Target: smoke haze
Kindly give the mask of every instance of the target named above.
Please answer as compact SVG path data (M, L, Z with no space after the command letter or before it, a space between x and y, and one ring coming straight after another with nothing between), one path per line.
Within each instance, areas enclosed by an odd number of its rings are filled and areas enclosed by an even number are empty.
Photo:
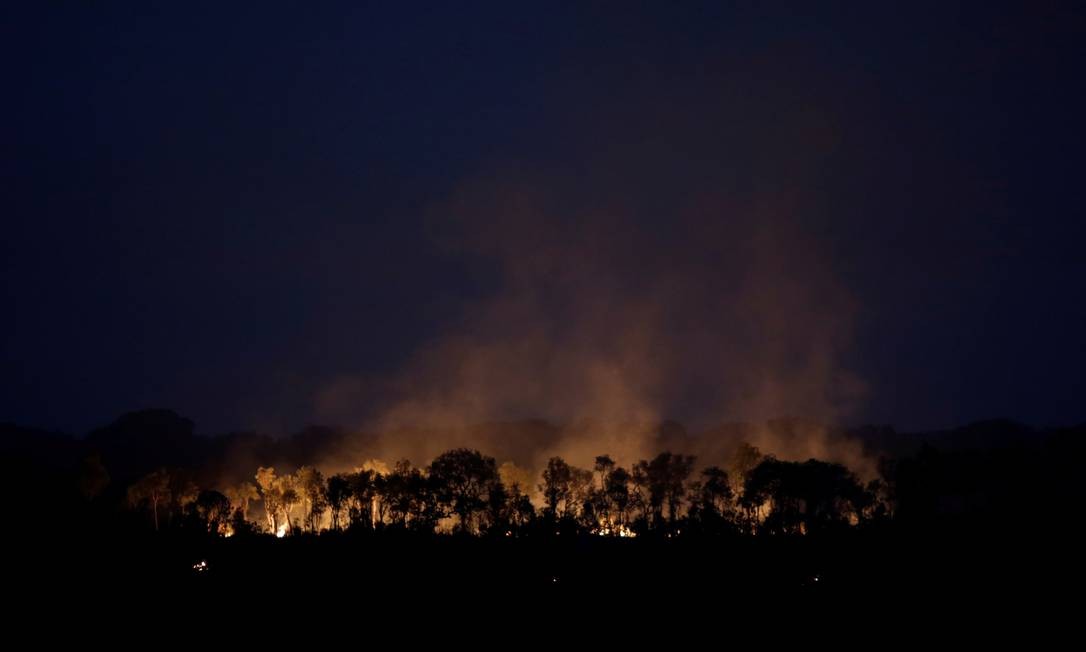
M599 195L581 205L567 201L577 193L559 190L522 173L489 176L465 185L447 201L431 208L431 234L447 254L466 258L485 272L482 295L461 304L457 319L419 349L393 378L340 378L316 396L319 419L379 434L376 454L387 459L406 457L420 463L453 446L472 446L497 457L538 468L553 454L587 466L595 455L608 453L624 464L658 453L663 443L720 459L742 438L778 455L803 459L816 456L865 467L857 446L830 436L832 429L810 424L840 424L855 414L864 397L865 383L847 365L857 303L836 276L828 245L804 230L791 204L742 201L706 194L671 209L667 220L644 218L645 208ZM699 433L676 439L663 422L678 418ZM806 426L765 425L765 421L784 416L811 420ZM713 427L741 421L759 425Z

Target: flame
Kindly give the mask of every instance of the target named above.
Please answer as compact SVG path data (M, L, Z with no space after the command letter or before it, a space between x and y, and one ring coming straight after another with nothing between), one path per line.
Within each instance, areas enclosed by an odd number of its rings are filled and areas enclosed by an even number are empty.
M623 538L630 538L635 537L638 535L624 524L615 525L613 522L601 523L594 533L600 536L617 536Z
M280 524L277 530L275 535L277 538L281 538L285 537L287 530L286 524Z

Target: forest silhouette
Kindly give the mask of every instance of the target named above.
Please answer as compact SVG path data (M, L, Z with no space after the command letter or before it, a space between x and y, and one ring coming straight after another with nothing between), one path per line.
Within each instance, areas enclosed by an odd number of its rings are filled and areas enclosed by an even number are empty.
M408 461L358 460L355 468L326 473L306 459L336 434L316 427L282 439L247 434L198 436L192 422L167 410L131 413L83 438L5 425L3 441L12 487L37 487L37 501L14 501L9 517L25 541L74 543L62 557L49 557L46 571L58 580L205 583L247 582L276 567L285 570L284 583L362 577L376 586L445 585L528 587L551 585L590 587L606 578L610 587L687 587L712 581L756 591L916 589L939 584L982 593L1078 577L1072 551L1083 492L1076 470L1082 457L1083 427L1039 430L1004 421L983 422L950 431L904 434L881 427L850 430L878 460L876 477L862 479L843 464L817 459L787 460L740 441L723 463L702 463L693 455L667 450L622 466L603 450L583 468L555 455L536 471L467 447L452 448L420 466Z

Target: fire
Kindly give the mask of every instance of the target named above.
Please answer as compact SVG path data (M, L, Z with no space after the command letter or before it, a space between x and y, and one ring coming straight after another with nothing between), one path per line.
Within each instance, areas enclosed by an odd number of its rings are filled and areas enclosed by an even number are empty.
M628 538L637 537L636 533L624 524L616 525L612 523L603 523L594 533L600 536L617 536L623 538Z
M277 529L276 534L276 538L281 538L285 537L287 530L286 524L280 524Z

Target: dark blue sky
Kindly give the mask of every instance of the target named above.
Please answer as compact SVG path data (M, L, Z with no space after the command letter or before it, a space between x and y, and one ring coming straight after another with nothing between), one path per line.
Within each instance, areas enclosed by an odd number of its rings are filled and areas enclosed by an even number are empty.
M362 378L353 397L362 413L387 399L376 387L384 377L401 377L421 351L450 332L463 332L466 315L518 291L516 267L479 245L509 223L488 199L507 181L545 196L549 214L578 223L581 215L606 214L617 242L604 244L609 278L636 279L693 269L678 286L716 277L711 260L732 258L742 239L729 239L710 255L687 236L672 237L678 220L687 234L717 220L760 221L801 234L804 252L813 251L835 290L849 297L848 342L835 348L834 357L866 386L862 400L842 418L927 428L987 417L1011 417L1039 425L1086 420L1086 259L1083 181L1086 128L1086 10L1076 3L852 3L819 9L727 3L37 3L5 8L0 48L4 51L0 420L83 432L129 409L165 405L192 417L204 432L232 428L294 429L329 416L318 407L328 385ZM690 320L715 323L706 302L682 302ZM652 330L655 342L682 344L686 326ZM680 417L714 410L665 402ZM742 268L719 267L719 279L743 276ZM586 276L561 287L578 294ZM563 230L583 246L585 232Z

